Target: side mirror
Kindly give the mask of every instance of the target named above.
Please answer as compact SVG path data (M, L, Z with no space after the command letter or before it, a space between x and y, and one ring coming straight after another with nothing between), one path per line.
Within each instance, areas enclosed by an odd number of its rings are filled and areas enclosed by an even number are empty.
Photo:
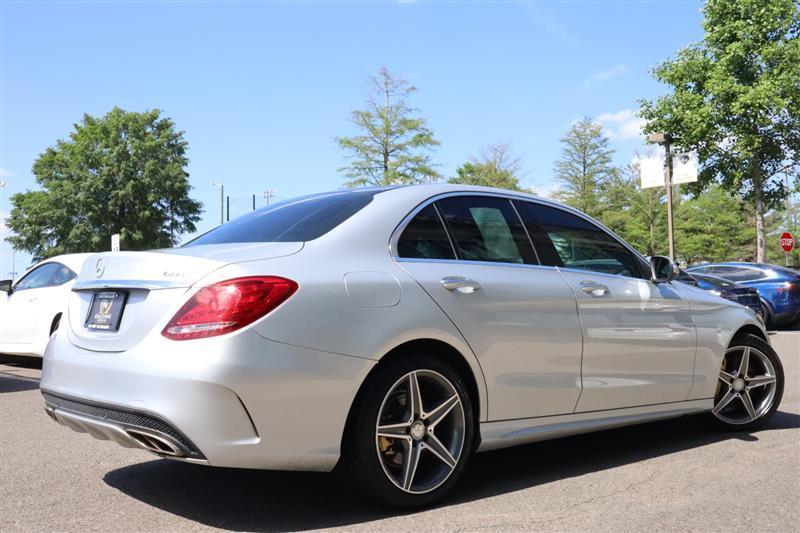
M6 280L0 280L0 292L4 292L10 295L12 291L12 280L8 279Z
M651 274L651 280L655 283L660 283L672 281L678 276L679 272L673 263L672 260L664 256L650 256Z

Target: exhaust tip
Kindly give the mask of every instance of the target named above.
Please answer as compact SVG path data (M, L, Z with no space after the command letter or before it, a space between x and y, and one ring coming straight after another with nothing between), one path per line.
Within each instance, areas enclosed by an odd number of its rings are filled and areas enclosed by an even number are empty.
M46 414L50 417L50 419L57 422L57 420L56 416L52 407L46 406L44 410Z
M126 432L133 441L141 447L159 455L166 455L176 457L186 457L187 453L180 447L176 444L165 438L154 434L133 429L127 429Z

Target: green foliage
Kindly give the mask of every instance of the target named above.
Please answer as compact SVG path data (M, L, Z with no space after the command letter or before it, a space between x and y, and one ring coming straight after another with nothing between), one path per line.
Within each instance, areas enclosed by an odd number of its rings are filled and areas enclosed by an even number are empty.
M84 116L67 140L61 140L44 151L35 162L32 171L41 189L17 194L11 197L13 207L7 224L15 234L8 239L15 248L28 251L37 259L68 253L109 250L111 234L120 233L122 250L140 250L174 246L183 232L194 232L202 205L189 197L186 149L188 144L169 118L161 118L158 109L137 113L115 108L103 117Z
M693 198L688 198L677 204L674 215L675 227L676 253L678 258L689 264L700 261L753 260L752 242L753 232L747 221L751 218L743 201L731 195L718 185L711 185L701 194Z
M463 164L456 170L457 176L450 178L448 183L500 188L517 191L525 191L518 183L521 176L521 159L510 154L509 145L489 145L483 152L480 159L475 158Z
M439 175L431 162L430 151L439 144L423 118L412 116L417 110L409 106L405 99L417 90L402 78L394 76L384 67L377 75L370 78L370 92L365 110L352 111L352 122L364 133L351 137L337 137L337 143L347 154L349 165L338 170L350 179L345 185L349 187L420 183L437 179Z
M645 255L666 255L668 251L665 192L662 188L640 189L639 184L638 165L630 165L623 171L612 177L606 185L602 212L598 219Z
M587 117L572 125L561 141L563 145L561 158L556 161L554 169L556 179L561 186L556 198L592 216L598 216L602 208L602 194L607 183L618 170L611 164L614 152L609 146L609 141L602 131L602 127Z
M787 191L779 177L780 172L787 169L795 170L800 160L800 11L795 0L708 0L705 5L704 40L678 52L677 57L658 66L654 72L656 79L669 86L671 92L652 102L642 100L640 114L646 121L645 132L663 132L670 135L678 147L697 150L702 164L699 183L692 188L695 194L713 182L720 183L727 191L744 199L753 206L756 227L758 260L763 260L765 252L764 214L784 198Z

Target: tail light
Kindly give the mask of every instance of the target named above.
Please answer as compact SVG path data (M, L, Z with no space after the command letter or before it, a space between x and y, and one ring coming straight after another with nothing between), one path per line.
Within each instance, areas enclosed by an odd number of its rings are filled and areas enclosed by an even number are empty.
M777 290L778 293L791 292L800 292L800 282L787 282Z
M163 336L173 340L187 340L217 336L237 330L263 317L289 298L298 289L298 284L292 280L273 276L259 276L238 278L217 283L202 288L189 299L172 318L162 331Z

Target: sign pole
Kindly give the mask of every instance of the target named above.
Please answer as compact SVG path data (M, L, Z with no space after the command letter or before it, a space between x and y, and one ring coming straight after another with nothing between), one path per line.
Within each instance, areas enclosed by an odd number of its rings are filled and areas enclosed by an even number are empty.
M666 177L667 208L668 226L669 258L674 262L675 260L674 239L673 220L673 205L672 182L672 177L673 165L671 151L671 145L669 136L665 136L664 145L666 153L666 164L667 162Z

